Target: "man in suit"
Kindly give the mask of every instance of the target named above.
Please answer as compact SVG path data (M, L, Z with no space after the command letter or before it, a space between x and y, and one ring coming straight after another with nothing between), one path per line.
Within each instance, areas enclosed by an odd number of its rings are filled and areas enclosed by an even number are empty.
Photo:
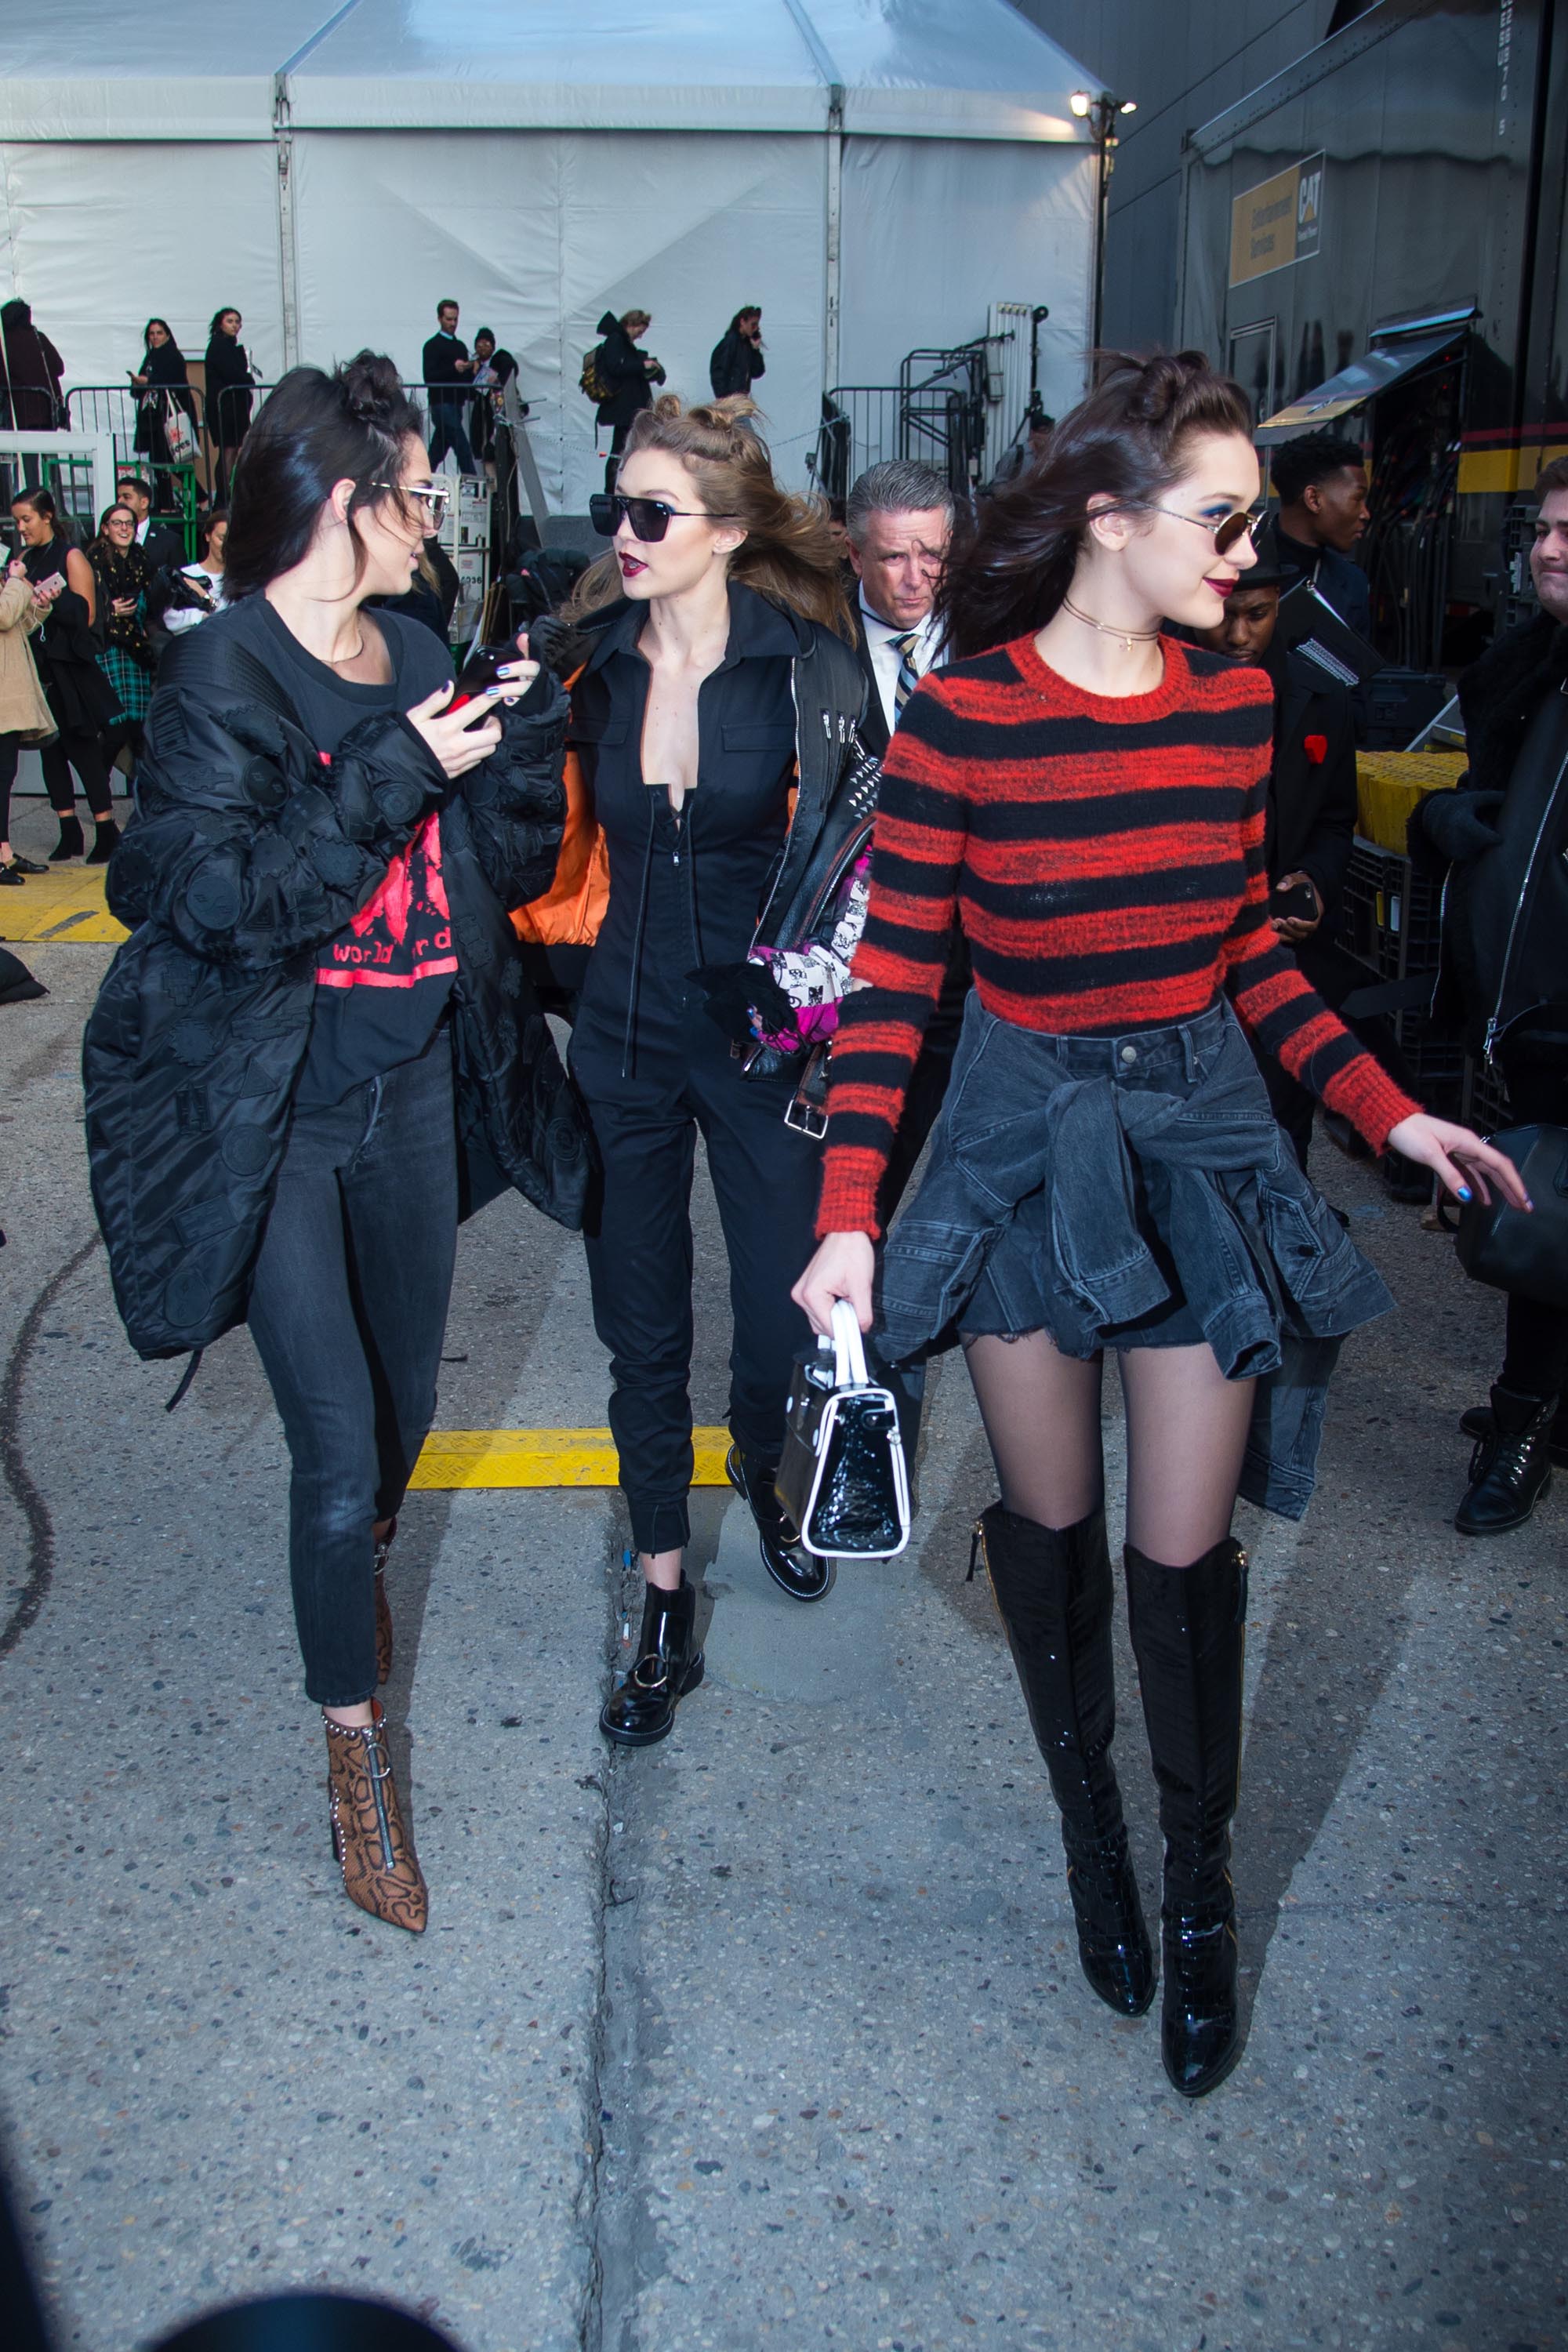
M1266 824L1265 854L1277 937L1292 948L1305 977L1396 1081L1418 1099L1418 1088L1386 1017L1356 1015L1353 998L1373 984L1367 968L1337 942L1342 898L1355 831L1357 808L1353 716L1351 700L1317 666L1275 641L1280 594L1297 577L1295 570L1263 559L1237 583L1220 625L1200 635L1207 645L1264 668L1275 693L1274 744ZM1305 1168L1317 1099L1276 1061L1258 1056L1276 1117ZM1398 1194L1405 1171L1403 1163L1384 1172Z
M942 646L932 607L953 529L955 502L941 475L920 462L901 460L874 466L855 480L847 501L846 525L856 586L854 604L858 654L870 687L859 732L866 748L879 761L885 755L900 711L922 676L941 659ZM944 1097L971 979L968 949L961 931L955 930L947 971L908 1090L902 1117L879 1196L878 1213L884 1231L901 1198Z
M129 473L116 479L116 500L129 509L136 518L136 541L142 549L148 562L154 570L184 566L188 559L184 543L179 532L171 526L152 520L152 493L144 478Z
M448 450L454 455L460 475L472 476L479 472L464 423L476 363L458 334L459 305L448 297L437 303L437 331L423 344L422 362L425 383L429 388L431 472L437 470Z

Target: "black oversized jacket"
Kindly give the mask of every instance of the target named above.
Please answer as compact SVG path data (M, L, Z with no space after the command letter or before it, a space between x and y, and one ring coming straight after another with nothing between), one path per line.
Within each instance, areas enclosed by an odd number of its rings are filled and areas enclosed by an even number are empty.
M1326 933L1332 933L1342 900L1356 824L1357 782L1352 706L1347 694L1321 680L1321 673L1295 652L1272 646L1265 664L1276 689L1274 751L1267 812L1265 857L1270 881L1300 870L1314 883L1324 910Z
M640 412L653 404L653 387L646 365L647 355L637 347L612 312L606 311L598 322L597 331L603 339L598 352L597 371L601 381L609 387L608 396L600 403L595 412L597 424L627 428Z
M149 713L135 815L109 868L109 904L133 934L116 954L87 1027L84 1054L89 1172L119 1307L133 1347L149 1359L203 1347L246 1317L249 1280L272 1196L312 1018L317 953L364 906L429 812L438 809L443 869L459 966L452 993L458 1139L470 1190L491 1197L499 1176L566 1226L580 1224L590 1170L585 1124L522 969L505 908L538 894L552 877L565 809L561 755L566 700L547 676L503 720L503 741L489 760L452 786L407 719L391 709L368 716L345 735L328 766L289 710L284 691L247 645L243 604L173 644Z

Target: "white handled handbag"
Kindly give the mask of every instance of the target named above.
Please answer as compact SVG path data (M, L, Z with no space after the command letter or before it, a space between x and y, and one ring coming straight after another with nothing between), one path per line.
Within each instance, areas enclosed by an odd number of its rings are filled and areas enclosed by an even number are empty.
M900 1553L908 1544L910 1524L909 1480L894 1398L889 1389L870 1380L857 1316L847 1300L834 1303L832 1339L819 1339L816 1349L795 1360L787 1411L785 1435L774 1486L777 1498L805 1550L818 1557L886 1559Z

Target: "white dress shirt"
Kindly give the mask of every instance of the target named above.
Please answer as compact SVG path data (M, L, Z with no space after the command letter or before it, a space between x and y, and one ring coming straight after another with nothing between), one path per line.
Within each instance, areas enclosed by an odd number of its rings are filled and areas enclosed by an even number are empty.
M900 663L898 640L907 633L901 626L889 624L868 605L863 583L859 585L858 604L887 726L890 734L897 722L896 690ZM929 613L920 625L910 656L918 677L922 676L942 658L941 635L933 613Z

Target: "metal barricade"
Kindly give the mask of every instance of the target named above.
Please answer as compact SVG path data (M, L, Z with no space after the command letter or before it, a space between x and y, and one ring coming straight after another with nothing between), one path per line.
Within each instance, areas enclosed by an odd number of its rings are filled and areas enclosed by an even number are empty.
M216 467L205 425L205 396L199 387L152 387L153 395L166 390L187 412L196 439L195 457L176 460L165 445L161 457L153 446L154 415L161 424L162 413L142 409L150 394L127 385L73 386L67 398L68 417L73 430L109 436L112 440L117 471L136 475L148 483L154 512L175 520L183 530L188 557L196 555L196 521L199 501L209 497Z

